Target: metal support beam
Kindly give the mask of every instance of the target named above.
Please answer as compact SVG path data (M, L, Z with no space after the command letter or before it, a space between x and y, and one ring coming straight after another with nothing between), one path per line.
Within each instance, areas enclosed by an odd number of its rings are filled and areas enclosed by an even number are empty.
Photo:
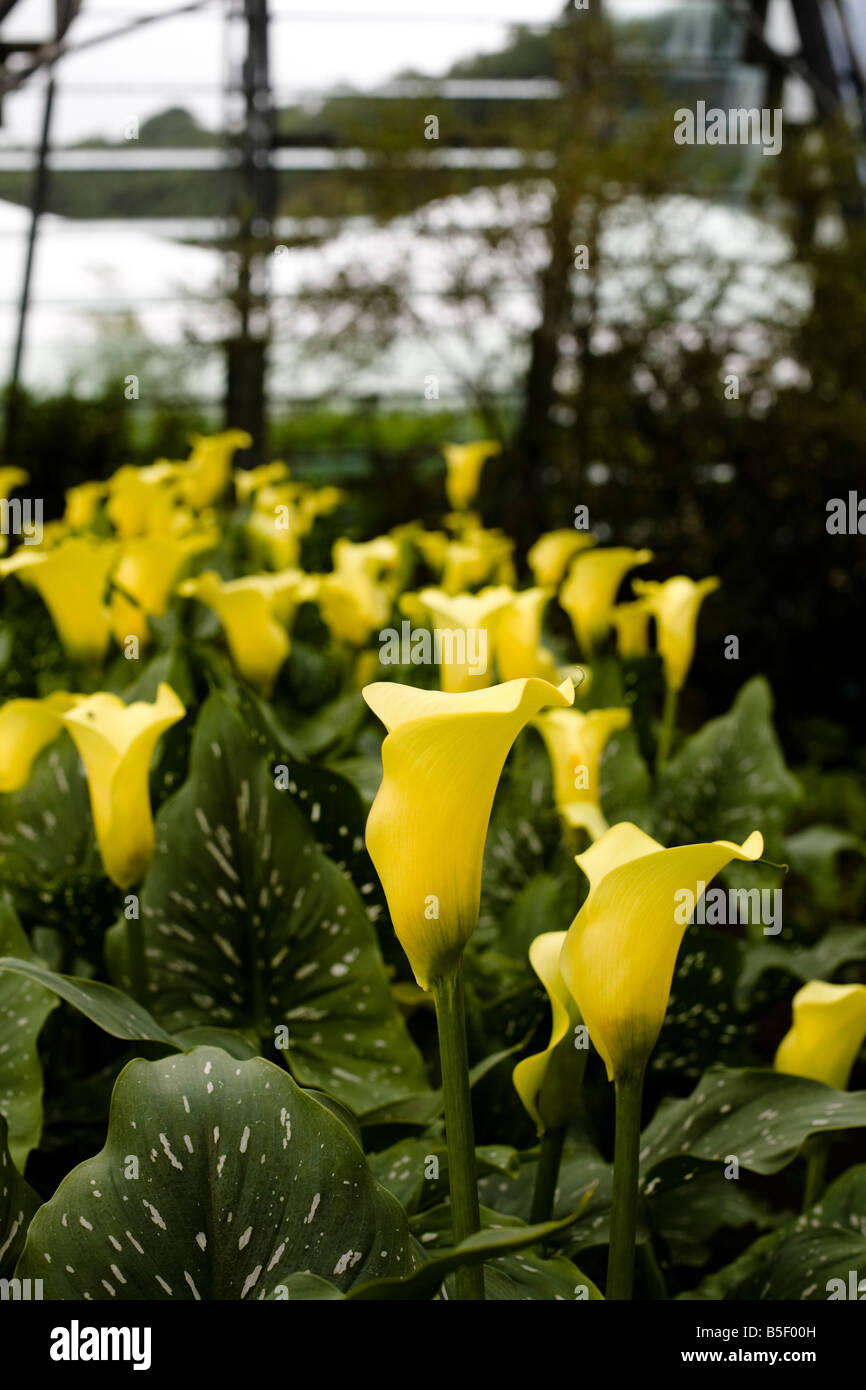
M236 314L236 332L227 346L226 425L248 431L253 436L252 461L261 461L267 454L267 413L266 390L267 351L270 328L268 293L268 261L273 245L273 222L276 205L275 172L273 166L274 120L269 77L268 0L244 0L244 17L247 28L247 48L242 70L244 121L238 139L239 160L234 177L233 211L238 223L237 245L234 251L235 281L231 296Z

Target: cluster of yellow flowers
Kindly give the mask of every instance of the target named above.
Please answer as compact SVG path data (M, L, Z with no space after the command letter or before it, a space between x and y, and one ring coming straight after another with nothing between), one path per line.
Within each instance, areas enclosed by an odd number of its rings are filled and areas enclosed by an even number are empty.
M293 618L302 602L315 602L332 637L354 656L358 686L374 675L380 664L375 642L396 609L417 621L447 628L450 633L482 635L491 658L477 671L456 648L444 653L439 676L443 691L458 694L491 687L494 678L555 680L569 674L589 685L587 668L557 668L556 658L541 640L544 609L557 593L583 654L589 656L613 628L623 655L646 652L648 619L654 614L660 649L674 681L681 682L691 661L698 604L715 580L696 585L684 577L645 587L644 598L617 606L616 591L628 570L651 559L650 551L596 548L592 535L557 530L541 537L529 555L535 584L518 592L511 540L500 531L484 527L473 510L483 463L500 449L491 441L445 446L447 497L453 509L437 532L412 522L367 542L335 541L331 572L311 575L300 567L301 544L319 517L330 513L345 499L342 490L291 481L285 462L232 470L233 454L252 443L248 435L235 431L193 438L189 459L123 467L105 482L87 481L69 490L63 519L45 525L41 539L0 560L0 578L15 577L40 594L69 659L91 673L106 660L112 638L130 656L150 640L149 620L163 618L174 595L200 602L218 616L233 663L241 676L267 697L289 653ZM538 716L537 725L552 756L557 804L566 824L598 836L606 827L598 799L598 772L605 744L631 717L625 708L581 713L571 708ZM0 746L8 751L0 782L7 792L26 782L34 757L82 696L56 691L44 700L16 700L0 709ZM231 487L251 569L228 579L210 567L183 579L183 571L222 544L222 505ZM409 586L419 559L438 576L438 585L412 591ZM112 876L127 883L131 875L114 861ZM7 469L6 486L18 485L25 475Z
M540 537L527 555L534 584L518 591L511 542L502 532L484 527L474 507L484 463L500 451L492 440L444 447L449 513L438 531L411 522L366 542L337 539L330 573L308 574L300 566L301 544L316 522L345 500L341 489L294 482L284 462L233 471L233 455L252 442L241 430L193 439L189 459L120 469L105 482L85 482L67 492L64 518L45 527L41 542L0 560L0 577L15 576L40 594L70 660L92 667L106 658L110 642L149 641L148 619L164 617L173 595L203 603L218 616L233 663L241 676L267 696L289 652L293 616L303 602L315 602L332 637L355 655L357 684L380 668L374 641L395 612L457 633L483 632L492 658L480 672L452 653L442 656L439 693L381 681L365 687L365 699L390 730L383 747L384 778L367 826L369 847L387 893L393 924L423 988L453 969L477 920L483 848L493 797L509 748L526 723L538 729L550 755L556 804L566 828L585 831L591 844L576 860L589 879L589 895L569 931L541 934L530 959L552 999L553 1030L548 1050L519 1064L514 1079L530 1113L542 1125L547 1066L573 1019L583 1019L611 1077L642 1069L661 1027L682 932L670 909L676 889L710 880L731 859L756 860L763 848L757 831L740 846L724 841L666 849L629 822L608 827L599 800L600 764L608 739L631 722L628 708L577 710L572 677L589 689L592 659L613 633L620 657L631 660L649 652L651 619L669 693L681 690L693 659L698 611L718 579L633 580L633 598L616 603L624 577L653 558L650 550L599 546L590 533L559 528ZM75 739L88 774L97 838L107 874L124 888L140 878L152 855L153 831L147 788L148 765L159 735L186 713L176 693L162 684L155 704L126 704L105 690L88 696L56 690L43 699L12 699L0 709L0 791L13 792L28 780L35 757L65 727ZM221 507L230 489L252 571L227 579L211 568L182 579L184 568L221 544L225 531ZM544 611L555 598L570 620L580 655L590 666L560 667L542 638ZM824 995L802 998L794 1030L811 1037L814 1021L843 987L851 1019L860 1019L860 988L816 984ZM410 588L418 559L439 577L436 587ZM778 1065L789 1063L795 1044L785 1040Z
M725 839L666 848L629 821L608 826L600 802L600 769L606 746L632 719L628 707L575 709L575 682L589 690L593 664L611 638L624 661L648 654L652 630L667 684L658 764L669 749L677 697L692 664L699 607L719 581L676 576L661 582L633 579L630 599L616 602L625 576L654 559L650 550L600 546L586 530L558 529L539 537L528 554L533 584L518 590L512 542L473 511L484 463L501 449L492 440L444 447L449 511L439 531L411 522L365 542L336 539L329 573L308 573L300 565L304 538L345 499L341 489L295 482L282 461L248 469L233 468L234 453L252 442L241 430L193 440L189 459L120 469L105 482L85 482L67 492L65 515L0 563L0 578L14 577L36 591L51 615L60 643L90 690L113 641L136 658L175 597L209 607L219 621L232 662L241 677L267 698L289 653L293 623L302 603L315 603L331 639L351 657L353 680L388 732L382 747L383 778L368 818L367 844L387 897L392 922L420 987L434 992L439 1020L452 1173L456 1240L478 1228L465 1057L458 1024L462 955L478 919L484 847L494 797L510 748L527 724L539 732L550 757L556 806L567 833L586 835L576 861L588 880L588 895L568 930L542 932L530 948L530 962L551 1000L550 1044L515 1067L514 1084L541 1137L564 1128L575 1114L585 1055L575 1056L573 1031L583 1025L617 1088L617 1151L609 1292L629 1296L641 1079L663 1023L684 926L673 907L683 888L697 895L731 861L757 861L764 849L758 829L739 845ZM66 729L78 748L87 776L97 842L108 877L123 889L141 880L155 849L147 773L157 740L187 712L175 691L162 682L154 703L126 703L114 693L55 690L41 699L13 698L0 708L0 792L13 792L29 781L36 756ZM866 1031L866 986L811 981L795 997L793 1026L777 1051L776 1068L844 1087ZM396 614L464 639L440 650L438 691L378 680L384 628ZM556 600L570 621L582 665L562 666L543 639L545 609ZM470 637L483 636L484 662L469 660ZM0 493L26 477L8 468L0 474ZM412 588L419 561L437 584ZM222 569L201 567L211 551Z

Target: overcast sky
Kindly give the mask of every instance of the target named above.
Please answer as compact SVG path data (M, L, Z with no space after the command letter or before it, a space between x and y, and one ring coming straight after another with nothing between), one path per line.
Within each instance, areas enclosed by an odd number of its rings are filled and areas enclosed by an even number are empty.
M544 23L562 12L563 0L272 0L272 78L280 96L296 89L326 89L342 82L365 88L409 67L435 76L460 59L501 47L513 22ZM222 120L221 84L226 70L226 0L211 0L200 13L165 20L66 59L59 70L59 96L55 128L57 144L94 135L120 140L125 124L176 104L192 108L203 122L216 127ZM176 9L182 0L86 0L69 36L74 44L112 29L137 16ZM35 140L41 106L40 83L36 81L6 101L0 143L30 143ZM20 0L2 31L5 38L48 34L54 0ZM676 0L606 0L607 8L620 14L647 13Z

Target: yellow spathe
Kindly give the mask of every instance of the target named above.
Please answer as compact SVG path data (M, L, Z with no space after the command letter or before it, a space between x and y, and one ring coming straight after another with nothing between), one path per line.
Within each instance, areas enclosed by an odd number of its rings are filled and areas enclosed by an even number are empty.
M496 637L496 663L499 676L504 681L532 676L552 681L556 679L556 664L553 654L541 643L543 611L554 591L547 587L535 587L516 594L499 616Z
M619 656L624 659L633 659L646 655L649 651L648 625L651 614L648 604L642 599L619 604L611 608L610 617L616 636L616 643Z
M185 708L171 687L162 683L154 703L137 702L127 706L119 697L103 691L82 699L59 717L76 743L87 777L96 838L106 873L118 887L127 888L139 881L151 862L155 844L148 781L150 761L160 735L185 715Z
M586 654L604 640L611 626L611 613L619 586L627 573L637 566L648 563L653 557L649 549L634 550L626 547L587 550L578 554L560 591L559 602L570 618L577 640Z
M122 466L107 482L108 498L106 512L118 535L124 539L154 531L161 533L172 528L178 493L178 465L166 460L160 460L146 467Z
M65 491L65 508L63 522L73 531L86 530L94 521L106 491L106 483L97 481L87 481Z
M580 1013L562 977L559 964L566 931L542 933L534 939L529 949L530 963L549 996L552 1015L550 1041L544 1051L522 1060L513 1068L512 1081L525 1108L536 1124L539 1135L568 1124L575 1114L580 1098L580 1086L589 1050L575 1047L574 1029L581 1023Z
M0 792L7 793L17 791L26 784L30 776L33 762L41 750L58 737L62 729L61 714L74 706L79 697L65 692L55 692L43 699L14 699L7 702L0 709Z
M558 688L540 680L524 680L464 694L451 694L380 682L364 688L364 699L389 732L382 745L383 778L368 818L366 836L368 849L385 891L393 925L421 988L429 989L433 981L453 971L476 924L479 909L483 850L495 791L511 744L526 723L546 705L570 705L575 695L570 681Z
M612 734L627 727L632 717L627 708L609 708L583 713L575 709L553 710L540 715L532 722L543 737L550 758L557 809L568 826L586 829L592 839L596 839L609 829L600 805L600 774L603 751Z
M251 468L234 470L233 478L236 496L240 502L244 502L263 488L289 478L290 469L284 461L277 460L270 463Z
M458 693L484 689L492 684L493 651L496 640L498 618L515 595L507 585L483 589L479 594L448 595L440 589L428 588L411 597L424 606L432 621L434 632L438 630L441 644L440 682L443 692Z
M609 1080L641 1074L658 1037L665 1016L676 959L687 924L675 921L676 893L687 888L697 897L699 883L707 884L732 859L755 861L763 851L763 837L756 831L740 846L724 840L665 849L631 822L623 822L613 826L576 860L589 879L589 893L568 932L561 956L561 971L606 1067Z
M527 559L532 570L536 585L557 587L562 581L571 562L578 553L595 545L597 540L591 533L562 528L542 534L528 552Z
M220 535L216 527L206 531L181 535L158 535L134 538L124 545L120 560L113 577L116 584L133 598L147 615L160 617L165 614L180 571L190 557L214 547L219 543Z
M222 624L233 663L242 676L265 694L270 693L277 675L291 648L287 628L296 607L310 593L309 578L297 569L225 581L214 571L208 570L181 583L176 590L181 596L195 598L213 610Z
M299 566L302 539L310 533L317 517L333 512L346 497L342 490L329 486L316 489L305 484L274 480L266 481L256 488L252 510L244 526L254 556L276 570ZM277 463L250 472L264 475L277 468ZM240 479L248 475L235 471L236 489L243 489Z
M14 465L0 466L0 498L7 499L12 491L28 482L30 475L26 470Z
M401 556L400 546L391 536L382 536L368 542L355 543L343 538L335 542L332 553L334 565L333 573L315 577L315 596L323 619L334 637L356 647L365 646L372 636L386 625L393 605Z
M780 1044L773 1064L777 1071L814 1079L840 1090L846 1089L852 1067L866 1036L866 984L841 985L812 980L802 987L793 998L793 1025Z
M104 658L110 638L110 619L105 597L108 580L120 553L117 543L72 536L48 550L19 549L13 556L0 562L0 577L13 573L36 590L50 612L55 629L66 652L74 661L99 662Z
M446 489L449 505L458 512L464 510L472 504L478 492L482 468L487 459L501 453L502 445L496 441L486 440L459 444L447 443L441 448L446 464Z
M194 509L200 510L217 501L225 491L230 480L232 460L236 450L249 448L253 442L251 436L243 430L228 430L211 436L194 435L190 440L192 447L189 459L177 467L178 486L181 497Z
M657 646L663 660L666 679L672 689L678 691L684 684L693 659L698 612L703 599L719 587L720 581L715 576L696 582L685 576L675 576L662 583L638 580L633 581L634 592L641 596L655 619Z

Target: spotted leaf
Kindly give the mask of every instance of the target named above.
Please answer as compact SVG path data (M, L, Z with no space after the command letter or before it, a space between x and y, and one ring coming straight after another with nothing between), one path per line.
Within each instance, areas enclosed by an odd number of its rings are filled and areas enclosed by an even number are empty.
M42 1277L46 1300L261 1300L288 1297L286 1282L293 1274L310 1272L344 1292L359 1282L411 1273L418 1257L400 1203L376 1183L353 1136L332 1112L299 1088L285 1071L259 1058L240 1063L219 1049L196 1048L192 1052L151 1063L138 1059L127 1065L115 1085L106 1145L101 1152L72 1170L34 1219L16 1272L20 1278Z
M8 1144L13 1161L23 1173L29 1152L39 1143L42 1127L43 1071L37 1048L38 1038L47 1017L56 1006L54 995L34 980L0 970L0 1115L4 1115L8 1124ZM11 905L0 900L0 957L9 953L23 958L23 963L38 966L38 961Z
M28 1225L39 1204L38 1198L16 1169L9 1151L7 1125L4 1115L0 1114L0 1279L11 1276L24 1242Z
M288 793L277 788L273 767L249 738L238 714L226 698L214 693L203 708L194 740L189 781L162 809L156 821L156 854L141 893L141 916L151 983L151 1007L159 1022L172 1033L203 1024L256 1033L271 1056L283 1055L296 1080L328 1091L359 1114L425 1088L424 1068L393 1002L372 925L351 880L319 847L309 822Z

